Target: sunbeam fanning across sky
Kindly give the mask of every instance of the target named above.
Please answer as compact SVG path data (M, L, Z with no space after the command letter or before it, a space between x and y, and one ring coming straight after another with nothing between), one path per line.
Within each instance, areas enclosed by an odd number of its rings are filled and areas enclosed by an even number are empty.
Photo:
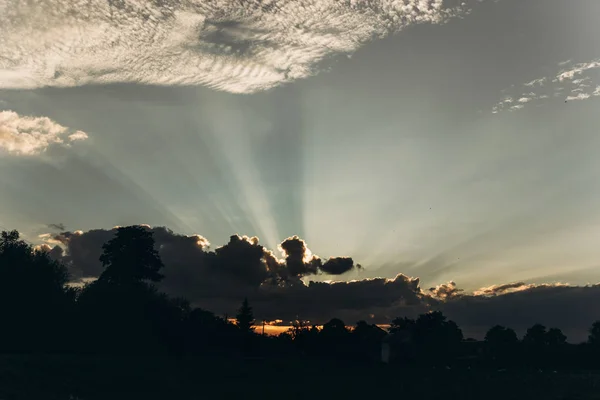
M201 108L199 115L199 119L214 121L209 128L212 142L221 162L231 176L236 189L238 204L242 214L228 216L233 220L247 218L253 231L257 233L271 248L275 248L280 239L270 200L266 193L266 184L258 171L254 155L252 139L256 139L252 134L253 128L248 116L243 110L229 109L229 105L216 101ZM243 133L246 129L250 130L247 135Z

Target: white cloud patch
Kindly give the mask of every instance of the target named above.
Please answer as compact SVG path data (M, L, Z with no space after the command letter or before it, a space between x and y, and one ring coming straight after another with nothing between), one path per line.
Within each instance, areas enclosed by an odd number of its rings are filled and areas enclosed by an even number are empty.
M84 132L80 131L76 131L76 132L68 136L68 139L71 141L79 141L88 139L88 135Z
M524 108L525 103L529 104L540 103L541 100L563 98L566 102L586 100L596 97L600 97L600 59L596 59L588 62L573 64L571 60L558 63L557 68L557 73L553 76L543 77L531 80L520 87L512 87L502 92L514 91L518 90L522 92L526 90L535 90L528 93L519 94L512 94L519 98L519 105L512 105L513 101L513 97L507 96L492 107L492 113L497 113L503 111L516 111Z
M589 99L592 95L588 93L579 93L576 95L569 95L566 99L567 101L578 100L584 100Z
M27 0L0 0L0 88L32 88L44 86L63 87L120 82L131 82L156 85L201 85L236 93L250 93L267 89L315 74L321 62L335 55L349 55L366 42L398 32L410 25L422 23L438 24L469 13L471 6L484 0L377 0L373 1L351 0L191 0L184 1L96 0L47 0L34 2Z
M525 83L525 86L530 87L541 86L546 82L547 78L543 77L544 78L535 79L527 83Z
M46 117L37 117L21 116L15 112L11 111L0 111L0 151L4 151L10 154L30 156L39 154L45 151L50 145L69 145L70 142L84 140L88 138L87 134L81 131L73 131L57 123Z
M589 70L593 69L600 68L600 60L596 60L591 62L577 64L573 66L562 71L557 77L558 81L573 80L576 76L580 75Z

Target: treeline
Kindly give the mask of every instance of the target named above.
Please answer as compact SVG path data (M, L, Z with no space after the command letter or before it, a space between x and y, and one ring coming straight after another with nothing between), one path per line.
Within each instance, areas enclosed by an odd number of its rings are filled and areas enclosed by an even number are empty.
M69 275L65 267L20 239L17 231L1 233L0 244L0 353L15 353L128 354L219 357L243 357L331 359L347 362L381 362L383 354L389 354L389 362L404 365L451 367L455 366L476 367L600 368L600 321L591 325L588 343L575 345L567 343L567 338L559 329L533 325L520 341L513 329L500 326L490 328L483 341L465 339L460 328L440 312L426 313L415 319L395 318L387 331L361 320L351 329L342 321L334 318L321 327L305 326L300 320L288 331L277 336L264 336L256 333L252 308L245 299L233 323L206 310L194 308L184 299L170 297L158 291L155 284L161 281L163 265L155 249L151 232L141 227L119 228L115 237L103 246L102 263L105 269L97 280L77 288L68 285Z

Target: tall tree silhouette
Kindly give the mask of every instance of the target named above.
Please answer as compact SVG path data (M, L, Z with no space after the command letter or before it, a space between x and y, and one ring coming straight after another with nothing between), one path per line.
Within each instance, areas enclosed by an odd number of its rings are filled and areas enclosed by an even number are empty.
M253 327L255 322L252 308L249 304L247 298L244 298L241 307L240 307L236 316L236 321L237 325L241 332L248 334L253 333Z
M100 258L100 260L105 268L104 272L100 276L99 280L115 284L133 284L145 281L158 282L163 279L163 275L159 272L164 266L157 252L154 248L154 242L151 231L142 226L131 226L118 229L115 237L103 245L103 253Z
M78 308L86 336L97 338L101 350L107 352L144 352L151 348L157 352L173 346L174 337L182 335L173 333L183 325L179 322L184 318L186 306L158 292L153 283L158 282L163 278L159 271L163 268L163 264L154 246L154 241L151 230L140 226L118 228L116 236L103 245L103 252L99 259L106 268L97 281L86 286L78 298Z

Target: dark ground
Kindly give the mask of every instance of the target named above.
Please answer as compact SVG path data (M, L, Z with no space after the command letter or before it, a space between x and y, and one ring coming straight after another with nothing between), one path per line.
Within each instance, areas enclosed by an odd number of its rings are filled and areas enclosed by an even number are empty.
M0 399L79 399L83 400L106 399L163 399L167 400L237 398L242 396L247 399L372 399L376 396L385 398L452 399L545 399L600 399L600 372L511 371L454 369L403 369L396 366L339 364L321 362L260 360L240 361L193 359L182 361L158 357L8 356L0 356Z

